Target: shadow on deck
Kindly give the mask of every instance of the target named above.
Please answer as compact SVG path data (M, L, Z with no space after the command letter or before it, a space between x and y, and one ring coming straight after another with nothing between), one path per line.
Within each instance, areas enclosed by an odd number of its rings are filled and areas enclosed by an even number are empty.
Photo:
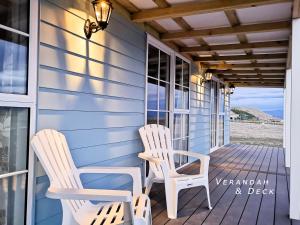
M289 172L284 166L284 153L282 148L250 145L228 145L212 153L211 157L209 175L211 200L213 208L210 212L207 208L207 202L204 188L201 187L183 190L179 194L178 219L174 220L168 219L166 209L164 190L164 186L160 184L155 184L151 192L153 223L155 225L160 225L164 224L175 225L187 224L192 225L271 225L300 225L299 221L291 221L289 218ZM199 171L199 163L194 163L183 169L184 173L194 173ZM229 184L230 180L234 180L234 185ZM221 180L228 183L217 183ZM243 180L247 181L247 184L243 184ZM248 191L255 192L248 195ZM261 194L264 189L266 194ZM249 182L254 181L254 184ZM239 180L241 184L237 183Z

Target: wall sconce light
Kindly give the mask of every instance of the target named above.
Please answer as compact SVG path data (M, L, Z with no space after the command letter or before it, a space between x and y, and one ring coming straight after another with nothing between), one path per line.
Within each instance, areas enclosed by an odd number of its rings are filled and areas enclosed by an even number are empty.
M213 74L211 73L205 73L204 77L205 75L204 79L205 77L205 81L209 81L212 80Z
M235 86L232 84L229 86L230 94L233 94L235 90Z
M91 22L88 18L85 22L84 28L84 32L86 36L89 40L93 32L94 33L95 33L100 30L104 30L107 26L110 18L113 7L112 8L112 3L108 0L95 0L92 2L95 13L96 18L96 22Z

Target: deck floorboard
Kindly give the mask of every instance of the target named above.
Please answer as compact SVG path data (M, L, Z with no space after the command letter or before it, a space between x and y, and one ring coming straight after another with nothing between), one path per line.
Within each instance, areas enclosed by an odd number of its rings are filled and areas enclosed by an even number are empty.
M178 203L178 219L171 220L167 217L164 184L154 184L150 194L152 209L153 225L160 225L164 224L173 225L278 225L300 225L300 222L289 220L289 170L284 167L285 161L283 148L249 145L239 145L235 144L226 146L210 154L211 158L209 172L210 192L213 209L208 211L205 190L203 187L192 188L180 191ZM196 162L180 170L181 173L194 174L199 171L199 162ZM234 185L227 184L230 180L234 180ZM261 194L264 189L266 194ZM223 182L217 184L217 180ZM243 180L248 181L246 185ZM235 182L240 180L240 184ZM253 195L248 193L253 191Z

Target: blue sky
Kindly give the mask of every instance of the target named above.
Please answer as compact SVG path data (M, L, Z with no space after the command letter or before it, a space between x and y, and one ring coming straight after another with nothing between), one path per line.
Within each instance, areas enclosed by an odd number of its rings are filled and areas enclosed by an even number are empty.
M263 111L275 111L279 110L282 111L283 109L283 89L279 88L236 88L234 93L231 97L231 106L234 107L246 107L259 109Z

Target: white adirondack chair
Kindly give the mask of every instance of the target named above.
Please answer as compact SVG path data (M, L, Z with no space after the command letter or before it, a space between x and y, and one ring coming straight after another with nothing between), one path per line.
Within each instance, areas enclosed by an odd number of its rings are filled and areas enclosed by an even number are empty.
M210 201L209 189L208 174L210 156L208 156L193 152L178 150L173 150L170 129L161 125L151 124L138 129L145 148L145 152L139 154L139 157L145 160L149 161L150 166L149 170L149 174L146 180L146 194L149 194L153 183L165 183L165 191L167 206L168 217L171 219L177 218L177 210L178 194L180 190L198 186L204 186L206 190L209 209L212 209ZM178 174L175 168L174 157L175 154L184 155L200 159L201 163L200 169L200 173L196 175L192 175Z
M148 225L152 225L150 200L147 195L142 194L142 189L140 168L134 167L94 167L76 168L73 161L64 135L54 130L47 129L39 132L31 139L31 146L37 155L47 174L50 180L50 186L46 194L47 197L61 200L63 211L63 225L110 225L121 224ZM133 180L133 196L131 191L119 190L89 189L84 189L80 179L80 174L126 174L131 176ZM101 203L93 204L89 201L96 201Z

